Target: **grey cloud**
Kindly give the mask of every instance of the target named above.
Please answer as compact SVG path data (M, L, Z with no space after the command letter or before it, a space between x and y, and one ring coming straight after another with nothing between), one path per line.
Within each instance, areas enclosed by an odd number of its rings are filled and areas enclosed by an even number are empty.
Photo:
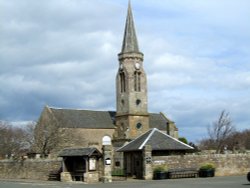
M0 1L4 11L0 20L1 25L0 36L0 61L1 65L0 74L0 102L1 108L0 119L13 121L36 120L45 104L57 107L103 110L115 110L115 78L118 65L117 55L120 51L126 13L127 2L112 0L96 0L92 1L86 0L52 0L48 1L18 0ZM249 123L249 83L249 24L247 20L249 12L246 8L247 0L231 1L227 11L222 8L228 0L217 1L213 0L206 0L199 2L193 0L181 1L144 0L143 4L138 0L132 2L140 48L145 55L144 66L148 76L149 100L149 111L154 112L163 111L174 120L182 133L192 140L205 134L205 127L223 109L229 110L239 128L247 127ZM197 135L192 134L194 130L200 131Z

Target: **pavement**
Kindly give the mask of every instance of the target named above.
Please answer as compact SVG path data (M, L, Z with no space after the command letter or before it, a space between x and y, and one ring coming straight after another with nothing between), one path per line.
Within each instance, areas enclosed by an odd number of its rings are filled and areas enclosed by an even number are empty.
M13 180L0 179L0 188L114 188L118 188L116 187L123 188L242 188L250 188L250 182L247 181L246 176L231 176L227 177L223 177L203 178L193 178L177 179L155 180L131 180L108 183L86 184L82 182L77 182L67 183L51 181L23 180Z

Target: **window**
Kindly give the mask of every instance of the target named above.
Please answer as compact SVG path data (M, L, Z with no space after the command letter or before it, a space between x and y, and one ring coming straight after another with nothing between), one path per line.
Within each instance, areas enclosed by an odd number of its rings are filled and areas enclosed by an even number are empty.
M141 123L137 123L136 127L137 129L141 129L142 128L142 124Z
M125 73L124 72L120 72L120 91L122 92L126 92L126 86L125 77Z
M137 106L141 104L141 100L139 98L138 100L137 98L136 103Z
M134 74L134 91L136 91L140 92L141 90L141 72L135 71Z
M115 164L116 167L120 167L121 165L120 166L120 161L116 161Z
M121 123L120 129L123 131L125 128L124 123Z

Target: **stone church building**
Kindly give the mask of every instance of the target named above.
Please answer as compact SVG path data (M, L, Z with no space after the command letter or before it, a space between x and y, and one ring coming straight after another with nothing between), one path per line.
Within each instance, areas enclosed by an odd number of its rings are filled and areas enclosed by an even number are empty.
M172 153L183 153L193 148L178 141L178 130L174 122L169 119L162 113L148 113L148 99L147 76L143 66L144 55L140 52L135 29L130 3L129 3L121 52L118 55L118 61L117 65L118 69L116 79L116 111L96 111L73 109L64 109L45 106L38 121L35 131L35 141L34 150L38 153L45 155L58 156L63 158L62 172L61 179L67 181L74 180L90 182L97 181L102 177L106 177L110 178L111 171L115 169L122 169L126 170L126 174L140 178L147 179L143 163L143 148L149 148L150 155L168 155Z

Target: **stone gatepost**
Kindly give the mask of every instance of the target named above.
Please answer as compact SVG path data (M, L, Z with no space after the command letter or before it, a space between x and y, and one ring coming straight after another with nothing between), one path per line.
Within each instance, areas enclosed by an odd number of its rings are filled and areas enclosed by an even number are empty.
M65 164L65 159L63 159L62 164L62 172L60 174L60 178L62 182L71 182L72 181L72 177Z
M148 180L154 179L153 178L152 162L152 149L150 145L147 145L143 147L143 151L142 155L143 159L143 179Z
M112 146L110 145L103 145L103 182L105 183L112 182L112 174L111 176L112 168L113 159L112 150Z
M72 182L72 177L70 173L71 172L61 172L60 177L61 181L64 182Z

